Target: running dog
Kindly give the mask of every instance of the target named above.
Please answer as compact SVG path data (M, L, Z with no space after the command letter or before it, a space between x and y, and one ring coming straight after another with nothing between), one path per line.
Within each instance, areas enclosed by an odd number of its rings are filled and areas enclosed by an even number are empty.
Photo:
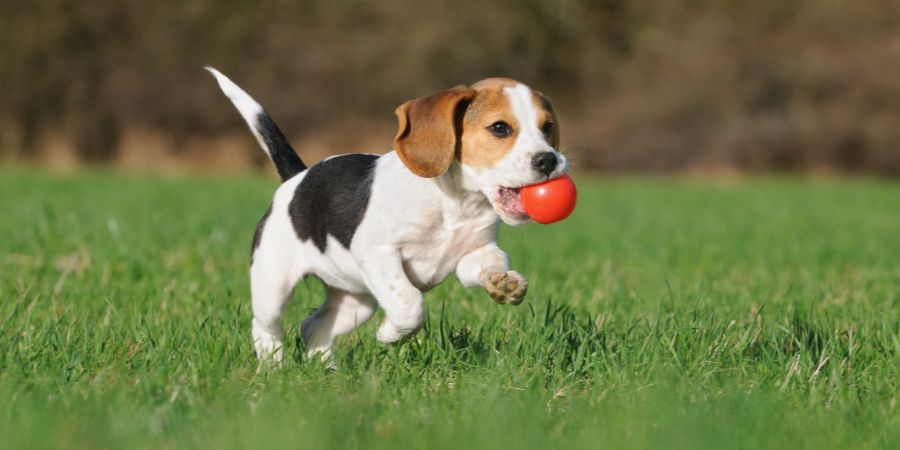
M530 222L518 196L521 187L564 175L569 165L559 150L559 125L549 98L510 78L489 78L468 86L458 86L403 103L395 111L399 125L392 151L382 155L352 154L331 157L307 168L265 110L236 84L213 68L207 67L248 125L283 181L253 235L250 271L253 316L252 333L258 359L279 362L283 359L282 313L298 281L312 275L325 285L325 302L300 325L309 355L329 359L335 339L362 325L381 307L386 314L375 335L381 343L397 343L415 334L424 324L423 292L435 287L453 271L465 287L482 287L499 304L520 304L529 284L520 273L510 270L508 256L496 243L500 220L512 226Z

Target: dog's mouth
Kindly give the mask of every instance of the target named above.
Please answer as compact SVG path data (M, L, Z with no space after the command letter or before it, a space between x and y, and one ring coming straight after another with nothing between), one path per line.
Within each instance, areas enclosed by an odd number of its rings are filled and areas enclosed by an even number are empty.
M506 222L519 223L525 222L529 220L529 215L525 212L520 195L521 187L504 187L502 186L498 188L498 197L496 203L496 207L501 216Z

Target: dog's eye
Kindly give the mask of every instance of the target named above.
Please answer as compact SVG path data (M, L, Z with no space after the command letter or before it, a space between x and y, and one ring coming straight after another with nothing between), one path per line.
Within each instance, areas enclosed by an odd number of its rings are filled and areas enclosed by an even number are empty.
M555 125L552 121L547 121L542 125L541 130L544 135L546 139L550 139L553 133Z
M503 121L497 121L489 126L488 130L494 135L501 138L510 136L513 130L509 124Z

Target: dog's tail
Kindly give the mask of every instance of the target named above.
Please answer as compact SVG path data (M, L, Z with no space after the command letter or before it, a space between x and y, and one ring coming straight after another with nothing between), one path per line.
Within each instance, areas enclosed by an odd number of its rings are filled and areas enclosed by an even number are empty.
M228 78L213 67L208 66L204 68L215 77L221 90L230 100L248 125L251 131L261 146L266 152L272 161L280 177L284 181L303 171L307 168L276 124L260 105L243 90Z

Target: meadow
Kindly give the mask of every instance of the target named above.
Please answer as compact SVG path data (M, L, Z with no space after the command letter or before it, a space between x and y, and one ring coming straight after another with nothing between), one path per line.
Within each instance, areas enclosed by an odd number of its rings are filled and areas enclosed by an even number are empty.
M53 176L34 169L0 168L0 447L13 449L322 448L394 449L405 448L711 448L900 448L900 421L897 410L900 357L900 182L879 179L767 177L717 179L576 176L581 202L570 220L552 226L502 227L501 243L531 285L526 302L518 307L498 306L482 291L464 289L452 278L426 295L429 315L425 330L404 346L383 346L373 339L377 319L337 344L337 370L303 358L295 326L321 301L322 289L315 280L299 285L287 315L289 360L281 370L258 372L249 334L248 265L251 233L277 183L264 176L154 176L95 171Z

